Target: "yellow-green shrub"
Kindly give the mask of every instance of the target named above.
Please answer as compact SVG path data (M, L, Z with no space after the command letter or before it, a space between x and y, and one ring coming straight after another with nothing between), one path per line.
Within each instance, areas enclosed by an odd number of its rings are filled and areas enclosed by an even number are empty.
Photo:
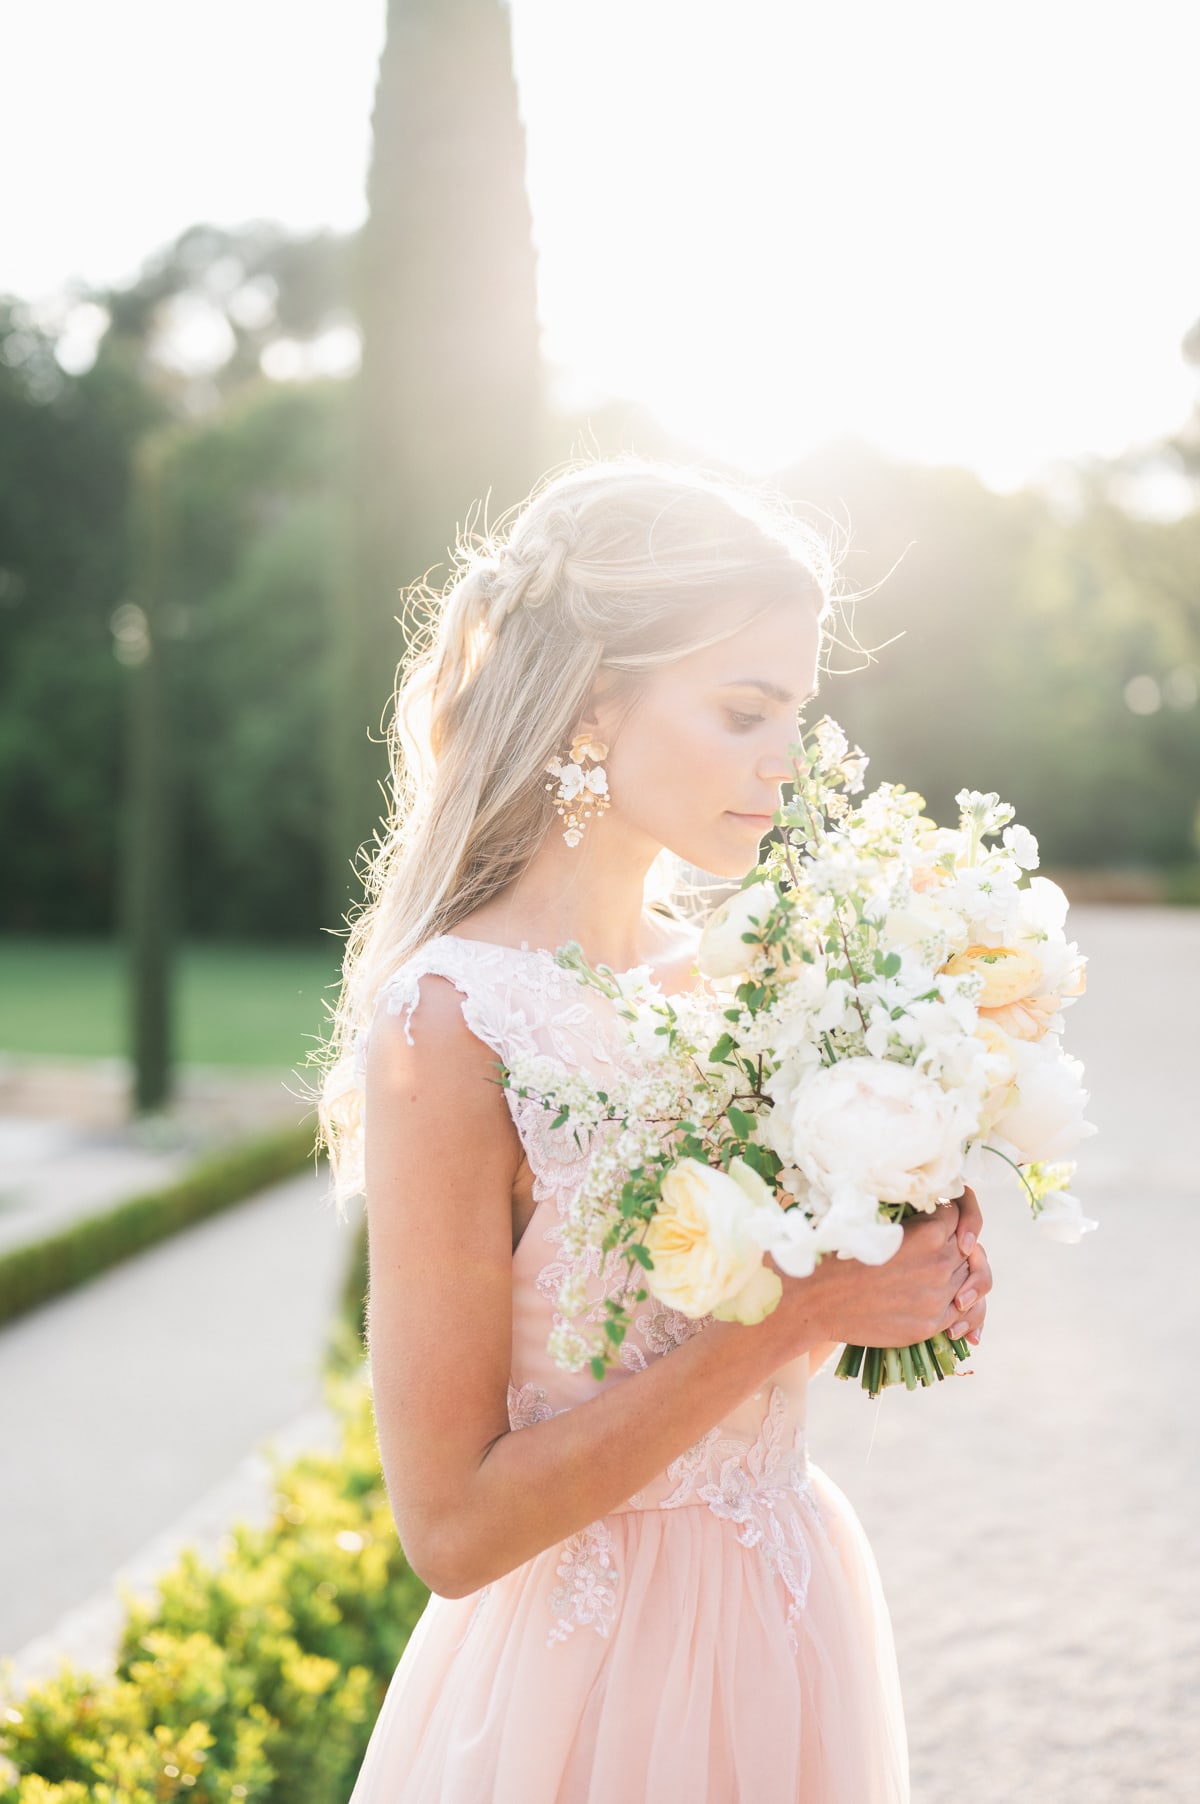
M308 1453L286 1465L274 1462L275 1513L266 1528L235 1527L224 1559L211 1565L189 1549L157 1583L160 1596L150 1605L131 1600L115 1676L101 1679L68 1670L0 1710L0 1750L12 1764L11 1777L0 1780L0 1804L157 1804L176 1798L212 1804L345 1804L392 1671L428 1595L400 1551L379 1466L370 1395L362 1371L326 1383L343 1427L337 1454Z

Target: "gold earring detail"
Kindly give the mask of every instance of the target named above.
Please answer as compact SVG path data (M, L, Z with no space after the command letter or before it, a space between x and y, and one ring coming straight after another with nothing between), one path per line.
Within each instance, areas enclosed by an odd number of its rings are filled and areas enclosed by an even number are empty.
M585 770L583 760L600 760L607 756L608 745L582 731L573 737L566 757L557 756L546 763L545 770L559 780L553 799L555 808L565 822L564 839L569 846L578 845L582 839L584 822L594 815L599 816L611 806L606 773L601 763L594 762ZM554 790L554 785L547 782L546 790Z

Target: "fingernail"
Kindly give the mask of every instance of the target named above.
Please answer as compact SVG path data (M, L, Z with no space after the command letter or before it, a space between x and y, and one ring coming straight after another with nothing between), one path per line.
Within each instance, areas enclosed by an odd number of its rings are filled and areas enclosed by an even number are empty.
M962 1238L960 1242L961 1249L964 1254L969 1253L975 1242L975 1236L973 1232L968 1231Z
M972 1344L978 1346L982 1332L978 1330L972 1330L967 1336L968 1341Z
M950 1331L950 1338L957 1339L961 1338L967 1334L970 1325L965 1321L959 1321L953 1325Z
M976 1289L972 1288L961 1293L957 1300L961 1309L968 1310L976 1298L977 1294Z

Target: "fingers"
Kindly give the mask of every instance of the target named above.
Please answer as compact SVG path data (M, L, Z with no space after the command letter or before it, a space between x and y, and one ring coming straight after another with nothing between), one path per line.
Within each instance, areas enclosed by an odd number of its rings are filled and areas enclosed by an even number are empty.
M982 1213L976 1194L970 1186L965 1186L962 1195L957 1199L958 1211L957 1238L960 1249L964 1256L969 1255L977 1243L982 1226Z
M949 1315L947 1330L954 1339L965 1337L978 1346L987 1307L987 1295L993 1286L992 1271L982 1246L977 1242L968 1261L968 1272L955 1296Z

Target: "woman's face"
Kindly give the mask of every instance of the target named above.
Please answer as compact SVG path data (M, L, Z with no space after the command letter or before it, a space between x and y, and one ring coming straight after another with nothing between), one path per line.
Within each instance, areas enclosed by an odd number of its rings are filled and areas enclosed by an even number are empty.
M759 848L791 773L787 747L799 737L797 711L817 690L820 635L815 608L800 602L774 608L734 635L652 671L633 709L616 725L602 700L596 710L600 734L609 744L606 766L612 807L605 821L665 846L699 869L719 876L740 877L757 862Z

